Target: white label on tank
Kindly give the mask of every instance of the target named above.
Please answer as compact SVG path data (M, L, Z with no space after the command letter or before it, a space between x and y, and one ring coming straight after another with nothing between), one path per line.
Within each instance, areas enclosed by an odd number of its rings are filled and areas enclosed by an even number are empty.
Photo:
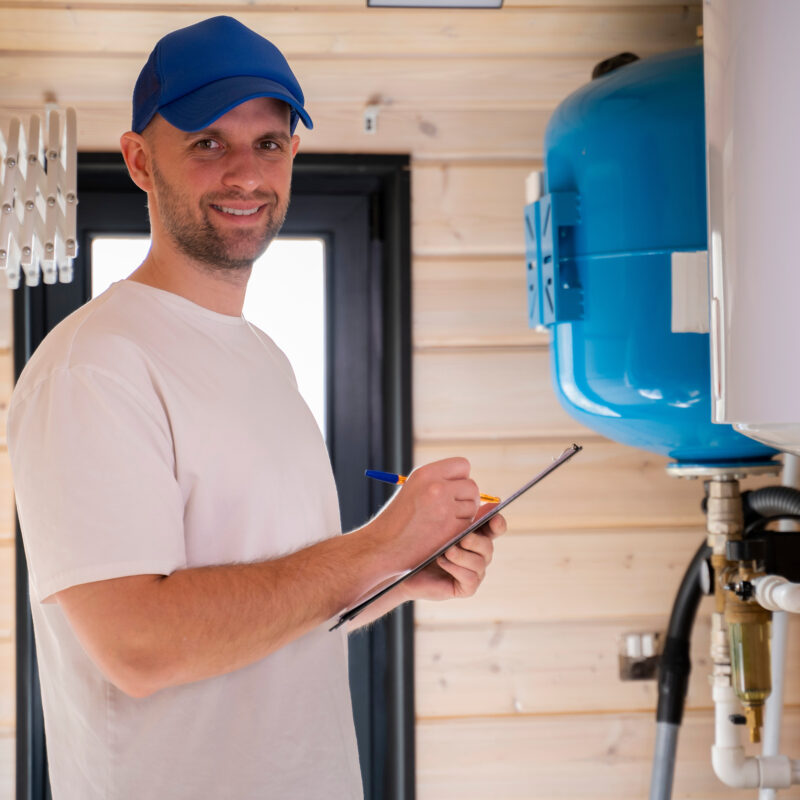
M673 252L671 258L672 304L671 329L673 333L709 333L709 302L708 255L707 251L696 251L694 252Z

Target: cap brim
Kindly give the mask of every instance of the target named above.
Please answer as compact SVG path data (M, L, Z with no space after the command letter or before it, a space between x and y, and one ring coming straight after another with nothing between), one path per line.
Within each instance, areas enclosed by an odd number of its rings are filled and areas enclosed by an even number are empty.
M158 112L172 125L186 132L201 130L235 107L248 100L260 97L271 97L287 103L294 112L292 116L302 121L305 127L309 130L313 128L313 122L299 101L285 90L284 86L270 79L254 76L235 76L213 82L158 108ZM292 133L296 125L294 121Z

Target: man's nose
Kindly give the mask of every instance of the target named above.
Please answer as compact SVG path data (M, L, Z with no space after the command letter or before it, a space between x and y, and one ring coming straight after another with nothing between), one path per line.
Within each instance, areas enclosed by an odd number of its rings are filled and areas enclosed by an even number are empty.
M222 181L228 187L241 189L248 192L254 191L260 183L260 175L258 155L250 147L232 150L227 154Z

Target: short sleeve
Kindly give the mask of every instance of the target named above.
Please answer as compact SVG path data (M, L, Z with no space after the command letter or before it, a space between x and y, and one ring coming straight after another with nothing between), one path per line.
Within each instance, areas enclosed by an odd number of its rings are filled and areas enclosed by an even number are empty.
M23 398L13 398L8 423L8 439L18 512L30 572L32 595L45 602L55 593L76 584L138 574L168 574L186 564L182 493L175 477L174 458L168 419L156 396L147 399L117 376L92 367L81 366L53 371Z

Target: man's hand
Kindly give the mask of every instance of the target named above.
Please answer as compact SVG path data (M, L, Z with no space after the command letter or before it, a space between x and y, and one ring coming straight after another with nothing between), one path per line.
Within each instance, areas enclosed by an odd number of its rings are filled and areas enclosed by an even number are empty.
M493 555L493 540L504 533L507 527L504 517L498 514L485 525L465 537L457 544L450 548L436 561L416 575L404 582L406 600L426 599L433 600L443 600L472 596L482 582ZM477 516L482 516L493 508L495 504L487 504L479 509Z
M376 517L364 529L375 542L376 558L380 560L388 575L414 567L453 538L474 519L479 506L479 491L475 482L469 477L470 465L466 458L454 457L427 464L413 471L401 489Z
M499 513L487 523L465 537L457 544L448 549L439 559L420 572L404 581L374 603L348 625L349 630L354 630L372 622L406 601L419 599L440 600L472 596L485 577L486 570L493 557L493 540L506 532L506 520ZM461 527L450 535L450 539L470 524L475 517L461 521ZM435 546L429 543L428 550L416 563L421 561L445 543ZM475 516L483 516L496 504L487 504L480 508ZM373 587L368 594L373 593L377 587Z

